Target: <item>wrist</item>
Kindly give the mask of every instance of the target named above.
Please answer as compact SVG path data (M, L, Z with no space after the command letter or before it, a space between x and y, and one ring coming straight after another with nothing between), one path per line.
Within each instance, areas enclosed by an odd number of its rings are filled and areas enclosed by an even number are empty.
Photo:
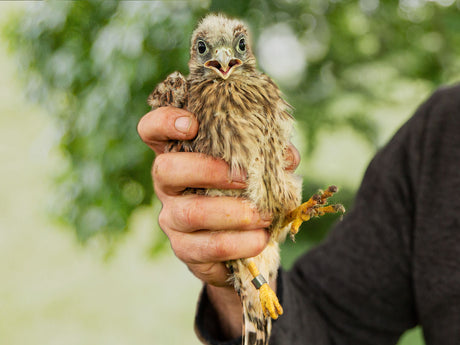
M242 328L242 307L240 299L238 295L232 286L219 287L207 284L205 287L209 300L216 312L218 321L222 334L226 340L236 338L241 336Z

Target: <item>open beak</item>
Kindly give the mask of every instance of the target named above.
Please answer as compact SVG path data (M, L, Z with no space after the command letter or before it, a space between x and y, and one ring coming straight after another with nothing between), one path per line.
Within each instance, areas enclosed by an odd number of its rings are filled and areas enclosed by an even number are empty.
M224 47L217 49L216 48L215 59L207 61L204 66L213 70L224 79L227 79L235 68L240 65L242 65L242 60L238 59L232 57L232 52L230 48L222 48Z

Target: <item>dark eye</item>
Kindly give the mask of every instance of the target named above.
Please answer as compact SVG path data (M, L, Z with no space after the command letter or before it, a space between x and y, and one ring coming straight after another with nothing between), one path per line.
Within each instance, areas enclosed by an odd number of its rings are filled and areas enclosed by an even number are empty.
M200 54L204 54L207 50L206 44L202 41L198 41L197 47Z
M240 52L244 52L246 49L246 43L244 38L241 38L238 44L238 47Z

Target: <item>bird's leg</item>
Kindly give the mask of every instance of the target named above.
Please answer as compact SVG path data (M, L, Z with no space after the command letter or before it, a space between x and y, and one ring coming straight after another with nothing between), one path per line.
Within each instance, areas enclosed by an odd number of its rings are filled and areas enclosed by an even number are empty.
M284 226L290 225L291 240L298 233L300 225L305 221L307 221L314 217L318 217L328 213L335 213L339 212L344 213L346 209L340 204L327 205L328 198L330 198L339 189L335 186L330 186L326 191L315 194L307 201L289 213L285 219Z
M246 263L249 270L254 279L252 281L253 285L259 290L259 296L263 312L265 316L269 316L274 319L277 319L279 315L283 315L283 309L279 302L278 298L273 290L259 271L255 263L251 260L247 260Z

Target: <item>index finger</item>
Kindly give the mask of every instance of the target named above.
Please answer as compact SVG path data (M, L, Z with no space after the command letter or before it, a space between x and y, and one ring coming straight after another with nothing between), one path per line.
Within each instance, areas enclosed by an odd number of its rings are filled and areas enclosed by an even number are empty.
M194 138L198 130L198 123L194 115L186 110L169 106L167 107L161 107L151 111L142 117L138 124L137 129L139 135L144 142L154 150L156 154L164 153L164 150L167 143L172 140L189 140Z

